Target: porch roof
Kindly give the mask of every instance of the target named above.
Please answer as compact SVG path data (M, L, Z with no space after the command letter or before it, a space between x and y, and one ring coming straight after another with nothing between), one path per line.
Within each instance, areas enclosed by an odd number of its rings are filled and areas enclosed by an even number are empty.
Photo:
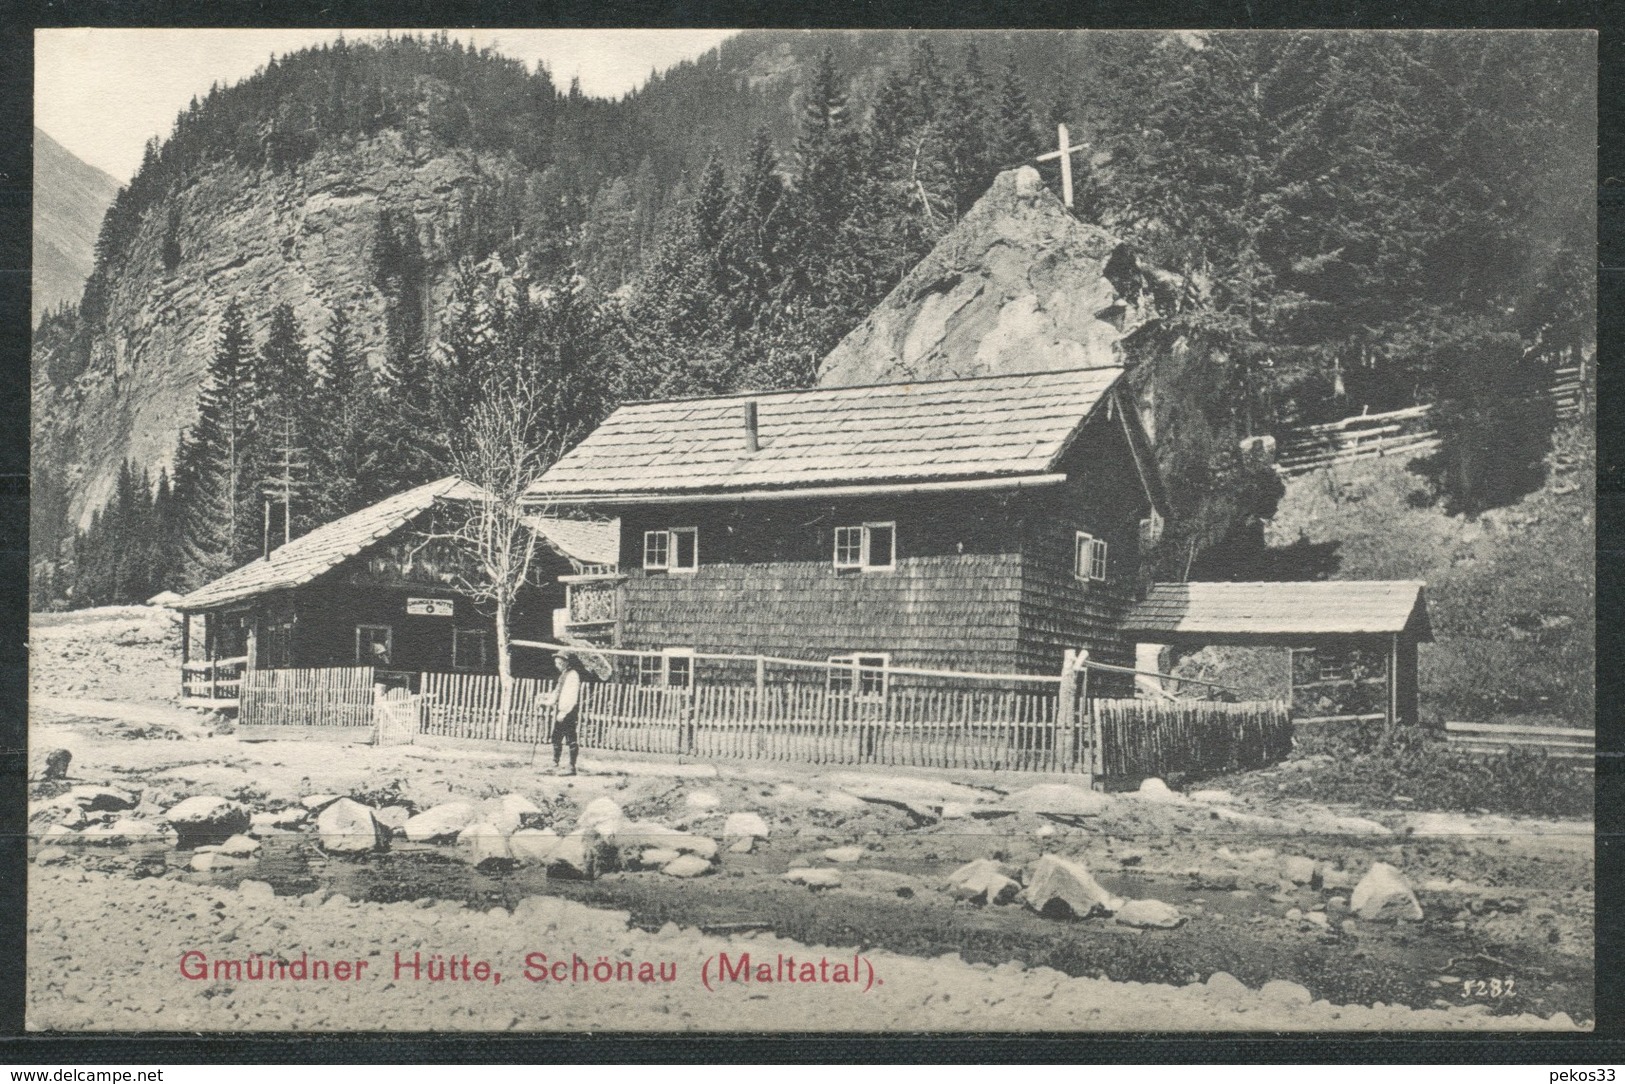
M1124 632L1147 642L1169 643L1184 641L1289 645L1327 636L1404 634L1420 642L1432 641L1423 583L1414 581L1313 581L1305 582L1205 582L1153 585L1146 597L1128 612Z
M1014 482L1050 474L1078 431L1124 372L1119 366L1067 371L836 388L819 388L628 404L620 408L549 470L529 492L536 501L595 499L607 503L657 495L756 492L863 485L877 486L1007 479ZM747 450L746 403L757 405L758 449Z

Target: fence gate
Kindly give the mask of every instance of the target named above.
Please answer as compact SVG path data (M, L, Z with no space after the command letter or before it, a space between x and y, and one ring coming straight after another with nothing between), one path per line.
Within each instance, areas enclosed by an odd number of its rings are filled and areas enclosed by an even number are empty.
M423 697L400 689L383 690L379 688L374 703L374 717L376 729L376 745L391 745L412 744L423 727L424 709Z

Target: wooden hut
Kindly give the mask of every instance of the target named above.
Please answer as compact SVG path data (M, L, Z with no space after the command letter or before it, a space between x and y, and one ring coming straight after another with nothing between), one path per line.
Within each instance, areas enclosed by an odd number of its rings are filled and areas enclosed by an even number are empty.
M241 670L362 666L405 676L430 671L494 672L496 639L491 614L459 587L468 571L456 546L437 537L458 521L457 502L478 498L479 490L451 476L404 492L320 527L168 604L183 613L183 687L193 696L230 701ZM614 559L615 526L604 522L560 524L555 517L537 516L531 522L543 544L533 592L526 593L511 621L516 635L545 636L565 598L557 578ZM539 667L543 661L523 656L516 662Z
M1379 694L1373 707L1388 725L1418 722L1418 645L1432 639L1423 583L1412 581L1314 581L1245 583L1209 582L1153 585L1145 598L1129 610L1123 624L1124 635L1143 642L1184 647L1211 645L1282 648L1292 673L1290 684L1295 690L1320 686L1344 686L1357 693L1361 684L1378 686Z
M1131 663L1133 649L1120 635L1121 620L1138 593L1141 535L1160 523L1160 496L1137 420L1118 396L1121 367L747 394L624 405L556 464L530 492L535 501L621 518L618 570L573 578L568 623L608 645L647 652L639 677L675 685L694 680L696 652L772 655L845 666L861 692L885 686L887 667L925 667L1055 675L1068 648L1088 648L1100 661Z

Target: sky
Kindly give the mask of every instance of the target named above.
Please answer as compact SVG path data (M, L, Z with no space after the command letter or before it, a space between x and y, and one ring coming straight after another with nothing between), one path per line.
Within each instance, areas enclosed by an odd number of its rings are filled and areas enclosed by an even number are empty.
M167 138L177 114L215 82L228 85L249 76L272 56L343 37L352 40L381 35L384 30L58 28L35 31L35 124L76 155L125 184L140 165L144 144L151 137ZM725 30L573 29L450 30L456 38L548 69L561 89L576 77L587 95L614 98L644 83L653 69L663 70L710 50L733 32Z

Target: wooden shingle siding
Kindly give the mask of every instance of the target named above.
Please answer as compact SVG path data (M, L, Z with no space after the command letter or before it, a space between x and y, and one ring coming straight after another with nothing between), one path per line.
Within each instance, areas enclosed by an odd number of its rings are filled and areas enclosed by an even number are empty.
M901 498L840 504L788 503L771 507L681 506L624 510L622 565L627 574L622 647L652 649L679 646L705 651L769 654L817 660L854 651L890 653L892 664L1008 671L1016 666L1021 578L1018 525L1007 502L994 497L965 500ZM833 565L834 527L895 521L897 534L897 567L887 571L836 570ZM647 572L640 567L643 531L699 524L699 568L691 574Z
M1058 673L1066 648L1086 648L1095 661L1117 665L1133 665L1133 643L1121 635L1122 620L1133 600L1139 576L1139 522L1150 510L1120 424L1101 417L1084 431L1062 460L1069 481L1045 492L1024 495L1019 665L1022 672ZM1080 530L1108 543L1108 576L1105 581L1080 579L1075 574L1076 535ZM1111 694L1118 679L1099 675L1092 679L1099 694Z

